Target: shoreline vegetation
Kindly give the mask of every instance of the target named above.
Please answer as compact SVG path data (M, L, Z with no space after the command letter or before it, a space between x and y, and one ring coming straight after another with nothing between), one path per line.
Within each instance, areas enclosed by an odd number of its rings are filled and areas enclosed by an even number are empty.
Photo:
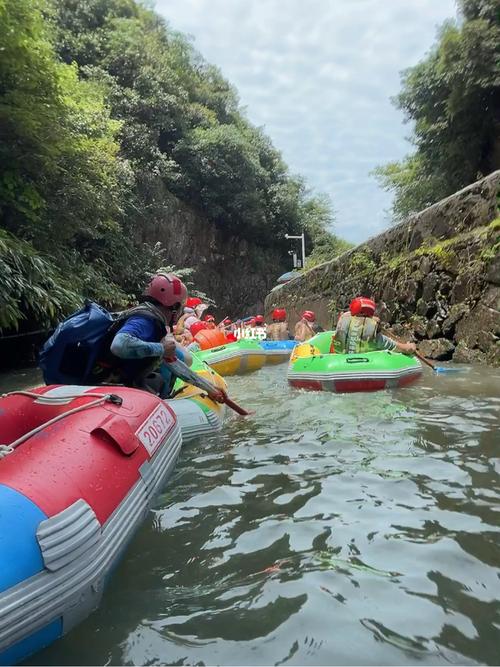
M273 248L286 266L288 245L283 234L305 230L312 257L333 255L349 246L328 231L333 222L332 206L326 197L310 192L302 178L293 175L264 132L250 123L239 103L237 92L216 67L206 62L183 35L173 29L158 14L135 0L5 0L0 6L0 26L3 41L0 62L0 123L3 128L0 147L0 273L5 276L0 311L0 335L46 328L80 305L84 297L120 309L136 298L147 275L169 262L169 249L156 243L143 243L146 229L160 228L175 200L194 209L201 219L229 237L245 239L262 248ZM182 219L177 234L183 234Z

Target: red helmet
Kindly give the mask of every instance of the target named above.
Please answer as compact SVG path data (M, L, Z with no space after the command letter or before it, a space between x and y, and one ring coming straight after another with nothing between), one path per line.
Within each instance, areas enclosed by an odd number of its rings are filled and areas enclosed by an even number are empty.
M285 321L287 316L286 311L287 310L280 308L278 308L273 311L272 316L273 321L281 322Z
M194 337L199 331L204 330L209 328L205 322L198 321L196 322L195 322L191 325L189 330L192 336Z
M314 311L307 310L303 312L301 317L306 320L310 322L314 322L316 318Z
M255 324L260 325L264 324L264 319L263 315L256 315L255 318Z
M225 318L222 323L222 324L226 326L232 324L232 320L229 318Z
M207 322L213 322L215 321L215 317L214 316L209 314L204 317L204 321Z
M357 297L353 299L349 307L350 313L354 316L359 315L371 317L373 316L376 308L376 305L374 301L368 298L362 297Z
M193 309L202 303L201 299L197 297L188 297L185 306Z
M145 290L144 295L152 298L165 307L170 307L177 306L179 309L185 301L187 296L187 289L183 282L176 276L170 273L166 274L158 273L151 280Z

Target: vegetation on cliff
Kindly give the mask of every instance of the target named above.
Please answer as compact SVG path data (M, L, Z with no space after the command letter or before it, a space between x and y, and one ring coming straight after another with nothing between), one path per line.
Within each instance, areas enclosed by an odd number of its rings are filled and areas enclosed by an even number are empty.
M161 225L167 204L174 196L200 211L207 221L226 233L286 252L285 232L296 233L306 227L308 246L335 252L337 240L326 231L332 214L324 200L310 194L300 178L293 177L267 136L247 120L239 105L237 93L216 68L204 61L187 40L150 9L132 0L0 0L2 51L0 55L0 268L5 279L0 302L0 329L17 328L22 320L29 329L52 323L86 295L112 306L124 306L138 291L146 273L168 260L168 248L160 258L158 249L141 242L141 231L147 226Z
M398 220L451 194L500 167L500 0L458 0L461 22L447 22L442 28L436 46L423 61L402 73L402 91L394 102L414 124L412 139L416 151L401 162L393 162L378 168L376 172L384 187L395 192L393 211Z

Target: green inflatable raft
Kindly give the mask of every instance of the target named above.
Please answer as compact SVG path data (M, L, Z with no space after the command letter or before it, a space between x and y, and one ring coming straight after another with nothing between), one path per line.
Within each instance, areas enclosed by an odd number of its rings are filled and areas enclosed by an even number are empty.
M417 380L422 373L422 367L417 358L403 354L386 350L352 354L340 354L331 352L333 331L318 334L306 342L296 347L291 356L287 377L288 381L293 387L315 391L346 392L364 392L405 386Z

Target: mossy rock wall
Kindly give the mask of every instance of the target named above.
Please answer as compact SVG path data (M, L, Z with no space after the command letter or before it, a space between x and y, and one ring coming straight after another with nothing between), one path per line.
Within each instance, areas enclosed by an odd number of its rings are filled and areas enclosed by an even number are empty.
M334 328L338 316L356 295L371 296L379 305L379 314L386 327L408 340L416 340L432 357L467 362L476 361L500 366L500 170L409 218L400 224L337 257L306 272L289 283L274 290L266 297L265 308L267 316L276 307L287 307L291 325L295 324L304 309L315 309L319 322L326 328Z

